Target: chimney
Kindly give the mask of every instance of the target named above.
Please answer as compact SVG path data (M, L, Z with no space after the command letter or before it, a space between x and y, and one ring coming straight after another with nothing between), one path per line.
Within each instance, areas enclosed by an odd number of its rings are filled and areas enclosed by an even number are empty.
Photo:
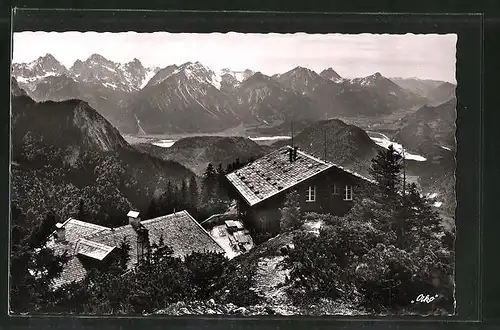
M147 229L141 224L139 228L134 228L137 234L137 260L138 262L142 262L148 256L149 252L149 233Z
M297 154L298 148L299 147L295 146L293 152L293 160L295 161L297 158Z
M149 233L148 231L141 222L141 219L138 211L131 210L127 215L129 219L129 223L132 227L136 233L137 239L136 241L137 245L137 261L142 262L147 256L149 252Z
M133 226L133 227L139 224L141 220L140 215L138 211L130 210L127 215L127 216L129 220L129 224Z
M294 152L293 154L293 150L291 147L289 150L289 159L290 163L293 163L294 159L293 158Z
M65 229L62 223L57 223L56 226L56 230L55 235L56 241L61 242L65 241Z

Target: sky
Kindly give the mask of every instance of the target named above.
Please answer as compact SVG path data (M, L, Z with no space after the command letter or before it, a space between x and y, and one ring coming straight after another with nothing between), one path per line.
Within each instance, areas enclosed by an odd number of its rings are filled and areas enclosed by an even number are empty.
M91 55L97 53L113 61L123 63L137 58L146 66L165 67L169 65L198 61L214 70L225 68L237 71L248 69L270 75L277 73L283 73L297 66L303 66L318 72L330 67L345 78L363 77L378 72L387 77L414 77L447 81L455 83L456 48L457 34L404 35L344 34L307 34L303 33L289 34L257 34L227 33L192 34L159 32L149 33L126 32L120 33L73 32L17 32L13 38L13 63L30 62L48 53L52 55L68 68L78 59L83 61Z

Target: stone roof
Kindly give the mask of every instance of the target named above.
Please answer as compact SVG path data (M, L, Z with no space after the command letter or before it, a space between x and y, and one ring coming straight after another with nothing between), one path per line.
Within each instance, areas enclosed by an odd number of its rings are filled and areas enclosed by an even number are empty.
M298 149L296 161L290 162L289 153L293 148L289 146L285 146L270 153L252 162L237 170L226 175L227 178L251 207L296 185L317 175L333 167L335 167L351 175L370 182L374 181L350 170L336 164L318 159Z
M115 228L109 228L70 218L61 225L65 230L65 241L61 242L54 239L54 234L49 240L49 246L53 248L56 253L62 253L66 252L72 257L65 266L60 277L54 281L54 286L58 287L64 284L84 279L87 272L78 255L93 259L99 262L105 259L114 249L119 247L122 240L126 238L130 245L130 260L128 266L133 267L137 261L137 254L136 233L130 224ZM221 253L226 252L186 210L140 222L149 232L149 239L151 244L159 242L161 235L165 244L173 249L174 256L182 258L193 252L202 252L209 251Z
M70 218L58 227L65 229L65 241L61 242L55 241L53 233L49 239L48 246L50 247L58 254L68 253L72 257L65 266L59 278L55 279L53 284L55 288L64 284L84 279L86 274L86 270L77 256L78 254L78 242L81 240L98 233L110 231L110 228L86 222L71 218Z
M223 249L187 211L182 211L148 220L141 221L141 223L148 231L150 244L158 243L162 235L164 244L172 248L174 257L183 257L193 252L203 252L208 251L224 253ZM124 238L130 243L130 257L129 266L134 265L137 261L137 254L136 233L131 225L127 225L113 229L111 232L105 232L99 233L89 238L89 240L110 246L119 246Z

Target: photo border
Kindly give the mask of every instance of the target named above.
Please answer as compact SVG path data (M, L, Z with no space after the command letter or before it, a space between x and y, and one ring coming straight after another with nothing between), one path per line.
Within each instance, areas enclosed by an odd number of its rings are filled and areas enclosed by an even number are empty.
M281 326L294 322L293 326L298 328L301 322L330 322L335 321L345 325L353 321L370 322L406 321L415 322L443 320L447 322L468 322L481 320L481 228L483 132L482 84L483 14L395 14L305 13L190 11L81 10L57 10L18 8L12 12L12 31L42 30L46 31L147 32L158 31L204 33L212 32L273 33L389 33L393 34L416 33L457 33L457 130L456 181L457 209L456 224L457 228L456 247L456 287L457 315L450 317L362 317L336 316L314 317L304 316L282 317L215 317L201 316L178 317L168 316L148 317L148 321L160 324L166 320L174 327L210 327L219 328L227 321L238 320L236 325L245 327L257 320L264 322L277 322ZM71 322L72 316L11 316L11 319L23 319L15 322L59 322L64 319ZM8 263L8 231L2 231L2 241L7 245L2 251L2 261ZM105 325L113 319L136 323L144 317L112 317L106 317ZM9 113L5 111L1 123L7 137L9 130ZM2 144L2 155L8 155L10 148L10 140L4 138ZM8 176L6 184L2 185L1 197L8 199ZM8 208L2 208L5 227L9 224ZM86 323L98 317L79 317L74 319ZM9 169L9 157L2 157L4 168ZM7 311L7 305L1 300L0 309ZM1 286L3 291L7 286L6 276ZM7 72L10 86L10 67Z

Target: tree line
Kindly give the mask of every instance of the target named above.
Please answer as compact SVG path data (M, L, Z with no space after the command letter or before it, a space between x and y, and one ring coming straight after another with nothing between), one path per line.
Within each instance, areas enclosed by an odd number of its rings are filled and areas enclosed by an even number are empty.
M159 197L153 198L147 210L146 214L147 218L152 218L182 210L186 210L195 218L200 222L214 214L225 212L233 199L235 198L235 194L229 185L225 175L244 166L254 159L250 159L244 162L237 159L224 167L221 162L217 167L210 163L207 166L200 180L193 176L188 180L183 180L180 185L174 185L169 181L165 190Z

